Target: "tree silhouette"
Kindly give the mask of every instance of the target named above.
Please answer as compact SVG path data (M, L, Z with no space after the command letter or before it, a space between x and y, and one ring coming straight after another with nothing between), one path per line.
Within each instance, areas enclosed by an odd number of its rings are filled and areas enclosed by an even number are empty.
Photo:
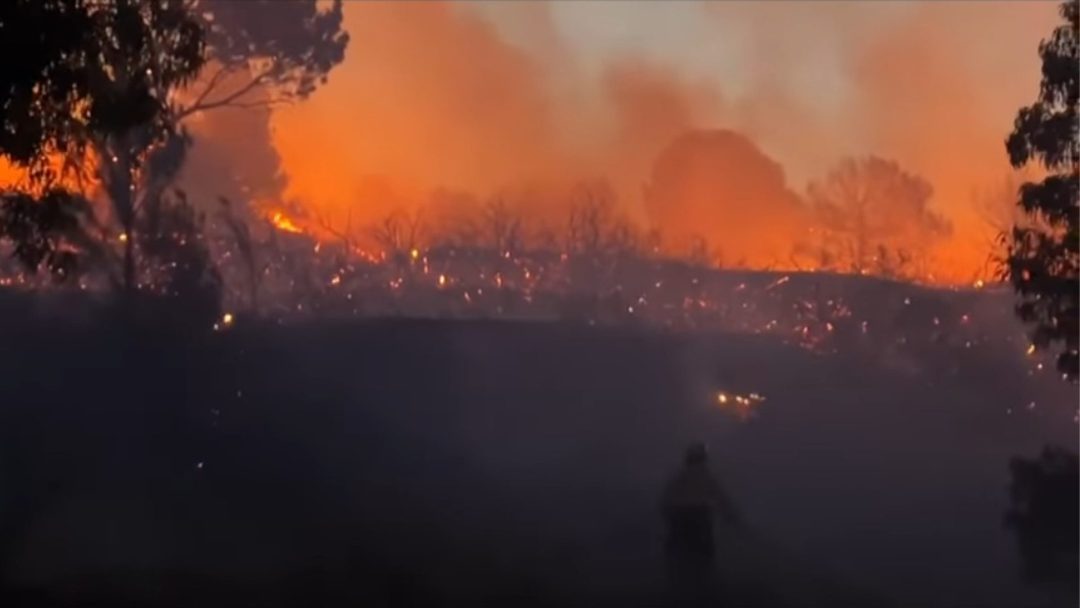
M809 198L826 239L823 258L846 261L854 273L875 272L886 274L903 274L903 269L896 266L908 262L913 251L929 241L947 235L951 229L948 223L928 207L933 189L925 179L905 171L895 162L871 156L863 159L847 159L829 172L823 180L811 183L808 188Z
M264 107L306 98L321 83L325 82L331 69L342 62L349 39L348 34L341 29L343 18L342 0L334 0L327 8L320 8L318 0L251 0L243 2L232 0L199 0L193 9L205 29L211 67L201 80L198 93L177 108L177 118L181 119L191 114L221 107Z
M79 171L94 165L103 191L111 201L112 220L120 226L120 234L104 235L106 241L116 238L123 253L123 284L131 290L135 287L134 232L140 182L147 180L149 155L167 143L176 129L169 112L169 93L191 81L202 67L204 44L202 29L190 13L191 2L176 0L158 2L66 0L18 0L4 5L2 36L37 38L30 47L41 54L31 57L25 49L10 49L0 88L4 138L0 139L0 151L16 164L30 170L31 184L25 195L49 191L55 204L65 201L71 210L88 208L85 196L56 185L58 175L52 168L56 156L65 159L64 167ZM12 214L6 214L6 237L17 239L28 232L11 229ZM74 217L72 212L35 214L41 220ZM38 231L44 235L61 227L41 224ZM62 230L71 233L71 221L65 221Z
M32 177L45 180L52 168L44 160L46 150L63 151L80 143L73 132L77 117L72 115L72 101L86 96L88 85L75 62L64 61L65 57L85 53L89 44L90 14L79 9L76 0L13 0L0 4L0 42L3 46L5 60L0 67L0 152L11 161L32 169Z
M219 216L236 245L236 252L240 258L247 285L248 310L257 313L259 305L259 292L265 267L260 267L256 254L256 247L248 224L237 217L233 211L232 202L222 196L219 200L220 205Z
M14 243L13 256L27 268L34 270L43 266L59 279L69 278L76 269L80 250L87 245L82 228L89 211L89 203L81 197L63 189L53 188L38 196L22 192L3 193L0 197L0 234Z
M161 194L160 200L149 206L147 212L140 216L140 232L143 236L142 245L145 254L156 262L145 273L157 295L178 304L178 308L184 311L184 317L192 320L205 321L218 317L221 303L222 279L212 260L204 238L204 216L194 208L182 191L172 190Z
M349 37L341 31L342 9L340 0L323 10L315 0L295 2L229 2L210 0L14 0L0 8L0 28L11 59L0 72L0 108L4 109L0 132L0 152L30 172L33 191L42 192L56 185L55 158L64 158L63 166L93 175L109 208L103 219L114 227L96 235L110 249L119 250L121 272L112 281L129 293L139 288L149 266L172 263L159 258L140 265L138 252L160 258L161 236L141 232L159 222L143 222L141 215L158 213L153 207L175 203L176 193L166 193L178 174L191 143L183 121L198 112L225 107L265 106L307 97L342 58ZM90 209L82 192L52 197L54 201L82 199L73 208ZM13 227L2 234L13 239L29 232ZM57 214L23 215L19 217L49 219ZM50 234L52 227L40 226L41 235ZM51 236L40 243L58 242L59 236Z
M761 257L771 248L769 235L792 234L805 228L805 206L799 196L788 187L783 168L743 134L725 129L689 130L675 137L656 157L643 190L643 207L651 224L664 230L668 251L693 249L703 236L709 238L709 246L720 251L729 262Z
M402 209L396 209L368 228L368 233L377 246L400 268L408 267L413 250L417 250L422 246L426 229L423 213L419 210L412 212Z
M148 200L160 200L159 191L174 181L191 141L185 126L186 119L199 113L222 108L264 108L305 98L322 82L326 81L329 71L343 60L349 36L341 29L343 17L342 2L337 0L323 9L316 0L282 2L259 0L241 3L221 0L188 0L187 5L190 17L199 24L206 41L206 69L201 70L196 81L171 92L168 112L174 128L169 142L153 153L159 156L175 150L176 165L149 171L146 186Z
M1016 193L1023 178L1015 174L1006 174L999 183L989 183L986 188L972 191L972 208L981 220L984 245L989 251L985 260L981 278L1000 279L1007 275L1007 263L1011 242L1011 231L1014 226L1027 224L1029 220L1016 202Z
M503 198L496 197L481 208L479 222L479 231L482 237L484 246L489 247L500 260L504 253L515 253L523 247L522 238L522 218L516 209L511 208Z
M1016 309L1019 318L1033 326L1032 341L1039 346L1062 344L1057 363L1060 371L1075 382L1078 375L1078 341L1080 337L1080 254L1078 181L1080 177L1080 145L1078 141L1077 112L1080 95L1080 75L1077 71L1080 19L1080 0L1070 0L1061 4L1060 13L1065 22L1039 45L1042 62L1042 77L1038 97L1034 104L1019 110L1006 146L1012 165L1018 168L1031 164L1040 164L1047 174L1041 181L1024 183L1020 188L1018 204L1031 221L1013 228L1007 266L1007 272L1019 297Z
M1016 533L1026 578L1033 581L1058 581L1075 583L1077 575L1078 537L1079 533L1077 514L1080 509L1080 494L1078 460L1077 453L1056 447L1046 447L1037 459L1014 458L1010 464L1012 479L1010 489L1012 505L1006 514L1005 524Z
M569 210L567 219L564 249L568 254L589 258L595 258L606 252L608 240L615 217L615 194L607 182L583 183L579 185L577 195Z

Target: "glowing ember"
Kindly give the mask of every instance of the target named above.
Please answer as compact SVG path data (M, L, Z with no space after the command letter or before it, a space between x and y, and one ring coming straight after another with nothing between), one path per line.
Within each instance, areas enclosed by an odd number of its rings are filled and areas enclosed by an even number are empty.
M755 392L744 394L735 393L727 391L718 391L715 395L715 401L721 410L734 415L741 420L749 418L753 413L757 405L765 401L765 397Z
M770 284L765 288L765 291L769 291L790 281L790 276L785 275L779 278Z
M216 331L220 331L227 328L232 326L234 322L234 317L232 313L225 312L222 316L219 322L214 323L213 328Z

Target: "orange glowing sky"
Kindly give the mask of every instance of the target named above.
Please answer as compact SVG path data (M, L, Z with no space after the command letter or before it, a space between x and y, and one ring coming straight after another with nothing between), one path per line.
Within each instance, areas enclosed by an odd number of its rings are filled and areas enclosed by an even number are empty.
M273 139L282 159L288 197L333 210L351 208L357 217L377 217L390 207L421 201L429 189L442 188L486 194L526 183L567 182L590 175L609 178L629 213L642 218L641 188L660 149L686 128L729 128L747 136L783 167L788 187L798 192L843 156L871 153L894 159L934 183L934 207L952 220L956 231L946 247L952 274L973 274L987 256L985 221L975 212L974 193L997 189L1010 172L1002 144L1017 108L1033 99L1038 80L1037 44L1056 23L1056 4L1035 2L941 3L776 2L666 3L612 2L447 4L358 2L346 4L346 26L353 38L344 63L308 102L275 113Z
M433 191L514 196L538 218L565 204L563 193L578 180L603 178L611 184L625 213L645 225L651 221L644 195L657 157L675 138L691 129L726 129L737 132L782 169L775 192L799 194L843 157L873 154L894 160L934 184L933 208L953 222L954 234L936 250L942 279L967 283L984 268L991 231L975 200L999 192L1011 172L1003 147L1017 109L1035 98L1039 76L1038 42L1058 23L1055 2L622 2L618 1L494 2L346 2L344 23L351 37L345 60L309 100L265 114L225 111L192 124L199 140L184 177L192 188L214 195L226 166L242 176L245 197L295 201L328 216L370 223L396 209L428 206ZM798 215L784 218L758 217L761 248L742 253L762 265L785 257L806 224ZM791 208L750 197L748 201L706 201L686 208L728 219L756 209ZM709 242L725 244L725 231L714 231Z

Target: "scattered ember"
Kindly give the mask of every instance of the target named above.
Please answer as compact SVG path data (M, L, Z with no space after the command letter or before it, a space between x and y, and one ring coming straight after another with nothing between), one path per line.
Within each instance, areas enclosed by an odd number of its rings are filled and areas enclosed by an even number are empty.
M234 322L234 318L233 314L227 312L223 314L219 322L218 322L213 325L213 329L216 331L222 330L232 326Z
M765 401L765 397L755 392L752 392L745 395L728 391L718 391L715 395L715 403L721 410L734 415L737 419L745 420L752 416L757 405Z

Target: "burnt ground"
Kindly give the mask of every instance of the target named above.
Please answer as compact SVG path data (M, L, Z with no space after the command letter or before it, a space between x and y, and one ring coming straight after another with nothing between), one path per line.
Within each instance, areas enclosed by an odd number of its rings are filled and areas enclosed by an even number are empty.
M1075 390L1053 381L1033 385L1014 357L991 353L957 364L931 352L901 366L854 351L820 356L769 337L710 333L691 335L568 324L479 321L338 321L288 326L239 324L227 332L201 334L7 315L0 350L0 560L3 606L171 606L668 605L657 503L660 488L690 440L708 440L716 470L750 523L747 530L723 532L719 577L728 606L1074 606L1076 590L1040 590L1023 584L1013 539L1002 525L1011 455L1034 455L1045 442L1075 445ZM743 422L717 409L711 395L717 390L761 393L768 399Z

